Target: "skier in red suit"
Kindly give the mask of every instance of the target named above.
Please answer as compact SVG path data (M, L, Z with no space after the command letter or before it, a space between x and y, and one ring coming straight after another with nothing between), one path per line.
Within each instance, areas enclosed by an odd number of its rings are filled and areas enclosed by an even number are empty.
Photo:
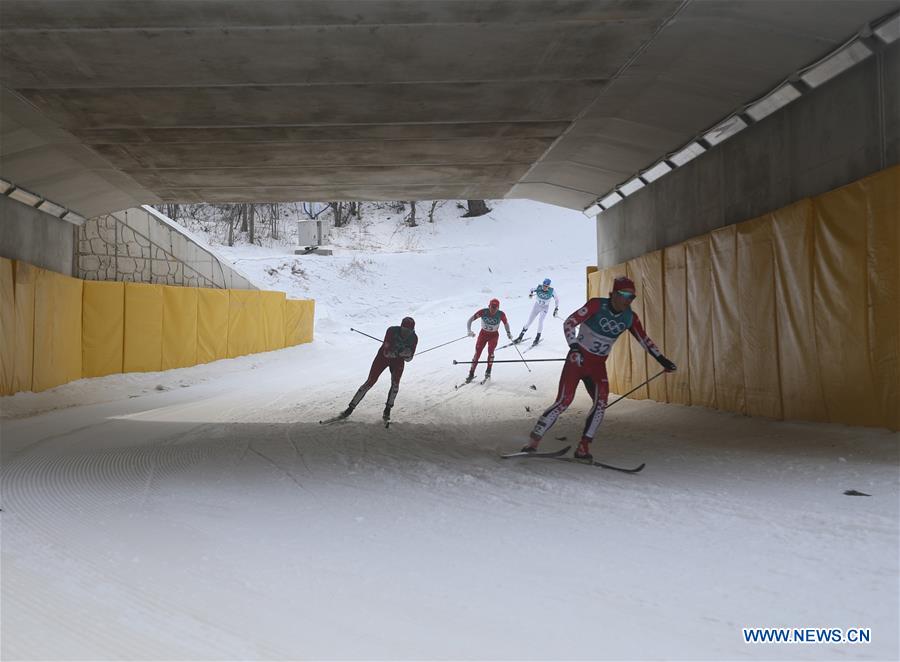
M521 450L534 453L543 437L573 400L579 381L583 381L593 397L593 406L588 415L581 440L574 454L575 458L589 462L593 460L590 450L590 444L604 416L609 389L606 367L606 360L617 338L626 331L630 332L643 348L657 360L667 372L676 371L676 365L665 357L645 332L637 314L629 308L636 296L634 283L631 279L621 276L616 278L608 298L592 298L581 308L569 316L564 323L564 332L570 348L560 378L557 399L539 418L530 435L530 442Z
M385 369L389 368L391 376L391 384L382 417L385 422L390 421L390 413L399 389L399 385L404 369L405 363L411 361L415 353L418 339L414 331L415 323L414 319L410 317L404 317L400 326L391 326L386 330L383 343L373 360L367 380L359 388L346 409L338 417L343 418L348 417L370 389L377 381Z
M476 334L471 330L472 323L477 319L481 320L482 328L476 340L475 352L468 376L464 382L468 383L474 379L476 365L485 346L488 346L488 361L484 379L490 379L494 358L494 353L499 337L499 326L503 323L508 338L512 340L510 328L506 315L500 308L500 301L495 298L490 300L488 307L477 311L467 320L467 332L472 338Z

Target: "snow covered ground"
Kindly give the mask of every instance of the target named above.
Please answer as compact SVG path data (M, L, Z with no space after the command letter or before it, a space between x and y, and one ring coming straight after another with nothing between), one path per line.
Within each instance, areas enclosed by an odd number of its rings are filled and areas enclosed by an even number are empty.
M467 316L497 295L517 332L530 309L527 291L546 276L555 280L565 315L584 302L584 267L595 259L594 223L579 214L529 202L499 202L489 218L459 219L454 205L444 206L436 224L406 230L395 218L353 226L338 237L335 257L297 256L275 248L215 247L263 286L318 300L315 343L166 373L132 374L75 382L47 392L2 398L2 658L11 659L897 659L900 534L898 435L885 430L753 419L709 410L626 400L611 408L594 447L598 459L622 465L648 463L638 476L540 459L500 460L497 453L518 449L538 414L554 397L560 363L497 364L492 382L453 390L467 369L450 363L472 356L469 338L419 357L407 366L389 430L378 423L389 382L386 373L347 422L322 427L317 421L341 411L364 378L378 344L348 330L351 326L376 336L408 314L416 318L421 350L464 335ZM745 644L741 627L871 627L869 644ZM543 443L550 449L577 441L589 402L582 392ZM558 358L565 350L560 321L547 318L546 341L525 358ZM510 347L497 358L516 358ZM847 489L873 496L844 496Z

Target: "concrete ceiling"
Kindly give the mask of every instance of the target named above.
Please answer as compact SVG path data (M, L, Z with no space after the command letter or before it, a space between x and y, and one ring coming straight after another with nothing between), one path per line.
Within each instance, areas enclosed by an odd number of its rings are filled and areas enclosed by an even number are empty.
M829 52L869 22L897 9L899 0L463 0L0 0L0 176L88 216L138 203L526 197L580 209L630 175L678 147L740 105L772 88L790 73Z

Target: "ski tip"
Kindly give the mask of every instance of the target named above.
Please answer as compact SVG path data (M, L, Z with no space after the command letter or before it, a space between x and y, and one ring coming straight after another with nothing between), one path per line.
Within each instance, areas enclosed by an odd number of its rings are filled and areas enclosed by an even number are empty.
M603 467L601 468L609 469L628 474L634 474L638 473L643 470L646 465L645 463L641 463L640 465L634 468L628 468L615 466L595 461L593 462L594 466Z
M571 450L571 446L566 446L555 451L541 452L532 452L532 453L520 451L501 455L502 460L515 457L527 457L550 458L557 458L563 456Z

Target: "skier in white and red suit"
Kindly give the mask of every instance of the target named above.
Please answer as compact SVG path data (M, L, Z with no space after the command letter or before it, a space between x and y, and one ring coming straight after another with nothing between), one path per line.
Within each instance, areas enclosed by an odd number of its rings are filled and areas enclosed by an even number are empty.
M508 338L512 340L511 330L505 314L500 308L500 301L495 298L490 300L488 307L477 311L467 320L467 332L470 337L474 337L475 333L471 329L472 323L477 319L481 320L482 328L476 341L475 352L466 382L473 381L476 365L485 346L488 348L488 358L485 378L490 378L492 366L494 359L494 353L499 337L499 326L503 323Z
M608 298L592 298L581 308L569 316L564 323L564 332L570 348L560 378L557 399L539 418L530 435L530 442L522 450L526 452L534 452L542 438L571 403L581 379L593 396L593 405L587 417L582 438L574 455L577 460L592 461L590 445L604 416L609 390L606 368L606 360L617 338L626 331L630 332L643 348L657 360L667 372L675 372L676 365L665 357L645 332L637 314L629 308L636 296L634 283L631 279L621 276L616 278Z
M399 389L399 385L404 369L405 363L411 361L416 351L418 339L414 331L415 323L414 319L410 317L404 317L400 326L390 326L386 331L383 342L372 363L367 380L359 388L346 409L340 415L341 419L348 417L370 389L377 381L386 368L390 368L391 384L382 418L387 422L390 418L390 413Z

